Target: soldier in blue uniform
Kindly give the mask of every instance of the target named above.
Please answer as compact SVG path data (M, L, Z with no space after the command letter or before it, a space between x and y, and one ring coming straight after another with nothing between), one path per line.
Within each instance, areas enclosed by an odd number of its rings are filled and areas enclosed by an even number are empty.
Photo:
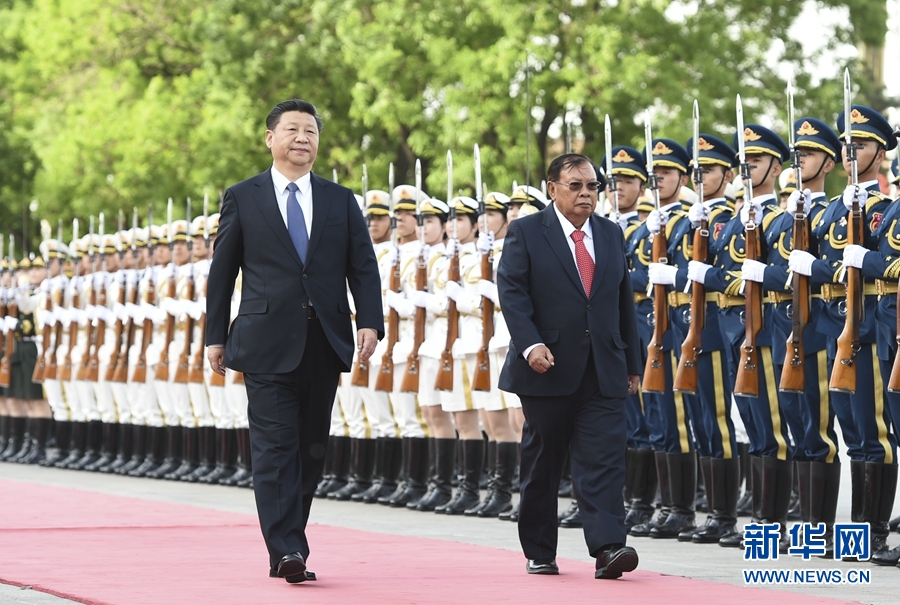
M814 321L810 321L803 332L805 386L801 392L781 392L782 409L795 441L795 466L797 474L800 500L799 506L801 522L826 523L828 552L832 549L831 531L835 518L840 479L840 464L837 455L837 439L834 429L834 413L829 404L828 379L828 360L825 335L817 330ZM773 356L779 376L787 357L787 342L792 332L792 304L791 281L788 267L798 201L803 200L803 209L811 229L817 229L828 206L828 200L824 192L825 178L834 168L841 146L840 140L831 128L821 120L803 116L794 123L795 145L800 151L801 179L804 189L803 193L796 189L796 179L786 204L787 211L776 218L767 232L768 255L764 262L745 260L742 270L744 279L762 283L772 302L769 317L773 331ZM818 317L825 307L819 288L813 286L810 303L810 318ZM811 241L812 254L816 252L817 244Z
M888 526L897 482L896 436L889 432L891 417L886 395L885 377L875 360L878 355L878 285L871 276L865 279L864 313L859 327L861 347L855 357L857 381L855 394L830 392L832 407L839 420L851 463L851 516L854 521L871 523L872 555L887 551ZM877 176L886 151L897 147L896 138L888 122L876 111L865 106L853 105L850 116L852 140L857 147L858 187L848 186L843 195L832 200L813 233L818 242L818 255L796 250L791 252L789 263L790 269L812 277L812 282L822 284L824 311L818 315L816 329L826 334L829 366L833 366L836 350L836 340L845 325L844 253L848 240L848 214L855 198L864 213L864 243L867 250L878 250L880 245L875 235L891 201L880 192ZM845 112L841 112L836 122L843 138ZM844 167L850 173L851 167L844 153ZM881 355L890 354L885 347ZM851 255L851 263L859 261Z
M676 538L680 533L696 529L694 502L697 486L697 465L686 402L682 393L674 393L672 385L677 364L673 345L675 338L674 329L665 332L663 343L665 386L663 394L643 393L644 401L651 427L658 429L651 433L662 505L659 515L654 519L631 528L632 535L660 538ZM676 141L669 139L653 139L651 148L643 151L653 155L653 166L659 186L660 210L651 212L645 224L637 230L629 244L636 243L637 247L631 255L633 286L647 292L652 286L648 271L653 255L652 234L664 232L667 238L676 220L686 216L681 200L681 188L687 183L689 158L687 151ZM653 302L648 301L638 306L639 330L649 342L654 330L653 322L640 322L643 312L641 305L646 303L652 318ZM671 310L669 320L671 326Z
M717 543L722 537L736 532L736 509L740 484L740 464L731 415L732 390L723 359L723 342L718 323L718 294L707 291L705 324L701 333L702 349L697 359L698 369L697 393L681 393L688 410L707 496L709 516L702 526L680 532L678 540L701 543ZM708 223L708 241L712 244L733 216L725 197L725 191L732 179L735 153L732 147L715 136L703 134L698 137L699 162L702 168L704 199L692 205L687 212L676 212L667 225L670 265L652 264L650 270L651 282L673 286L669 296L672 329L677 343L683 342L689 331L691 320L691 297L688 293L688 266L692 259L695 231L705 219ZM680 361L682 348L675 346L675 352ZM689 139L686 148L693 149L693 139Z
M782 213L778 206L774 188L788 154L787 145L776 133L760 125L748 124L742 133L735 133L734 147L738 147L738 136L743 137L746 151L746 161L750 164L754 198L745 200L739 213L722 228L718 238L711 242L710 253L714 260L712 265L695 261L689 263L688 276L692 281L703 283L709 290L719 292L719 324L725 347L729 380L733 385L742 359L741 347L745 336L745 306L741 268L746 256L745 228L749 221L749 210L753 208L760 235L759 242L762 258L767 254L765 236L774 220ZM733 395L750 440L751 470L754 516L761 521L785 524L790 501L792 480L792 449L778 399L778 379L772 357L772 328L764 322L756 342L760 367L758 371L758 397ZM719 545L739 547L742 539L740 532L721 537ZM769 497L763 497L764 490Z
M893 422L893 437L900 431L900 392L891 392L887 387L897 353L896 331L897 311L897 282L900 275L900 204L893 203L888 205L878 225L873 228L872 238L875 249L871 251L867 246L849 245L844 248L843 261L844 266L860 268L865 279L874 279L878 297L875 314L877 323L876 342L876 355L885 390L884 394L889 414ZM897 463L886 455L882 461L866 459L865 485L874 492L865 494L862 506L864 520L872 523L873 547L878 546L881 551L873 553L872 562L882 565L897 565L900 560L900 546L887 550L886 537L889 532L888 522L893 504L897 479ZM895 138L887 131L879 133L878 143L884 142L884 146L888 149ZM869 122L881 122L872 115ZM855 122L852 136L857 137ZM860 113L868 117L860 107Z

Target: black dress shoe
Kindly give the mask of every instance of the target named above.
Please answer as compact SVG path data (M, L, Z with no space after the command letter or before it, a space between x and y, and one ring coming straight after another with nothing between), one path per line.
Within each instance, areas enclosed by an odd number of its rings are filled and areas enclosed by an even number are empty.
M576 509L571 515L559 521L559 527L568 528L583 528L582 518L581 520L580 510Z
M276 569L277 577L283 578L289 583L299 583L307 581L306 565L304 558L298 551L284 556L279 563Z
M559 575L559 569L555 560L556 559L544 560L527 559L526 570L528 574L539 575Z
M317 579L315 572L307 569L305 573L306 575L306 581L316 581ZM275 578L279 577L276 570L270 569L269 574L269 578Z
M630 572L637 568L639 560L638 556L634 548L621 545L613 545L600 551L596 558L595 575L595 579L615 579L620 577L623 573Z

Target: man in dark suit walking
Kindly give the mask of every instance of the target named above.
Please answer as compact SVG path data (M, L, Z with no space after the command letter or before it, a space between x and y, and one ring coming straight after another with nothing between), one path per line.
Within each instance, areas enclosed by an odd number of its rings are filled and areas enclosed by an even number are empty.
M313 495L323 469L331 412L340 373L350 370L354 347L347 287L356 302L357 346L361 363L367 361L384 332L379 272L365 221L351 191L311 173L317 153L322 122L313 104L295 99L276 104L266 119L266 143L273 155L273 168L229 188L224 196L215 251L207 286L207 355L213 370L224 375L225 367L244 372L247 389L254 489L262 532L270 555L270 575L295 583L316 579L306 568L309 548L305 532ZM242 270L242 298L236 319L229 329L231 299L238 270Z
M643 366L630 281L627 270L622 232L616 224L593 213L603 177L586 156L567 153L553 160L548 170L548 192L554 203L537 213L515 221L510 226L498 272L499 297L512 339L500 379L500 389L519 394L526 419L521 448L519 534L530 574L557 574L557 493L566 452L570 451L573 487L581 512L586 541L591 555L596 558L595 578L615 578L638 567L638 554L625 544L623 488L624 484L626 440L625 397L636 391Z

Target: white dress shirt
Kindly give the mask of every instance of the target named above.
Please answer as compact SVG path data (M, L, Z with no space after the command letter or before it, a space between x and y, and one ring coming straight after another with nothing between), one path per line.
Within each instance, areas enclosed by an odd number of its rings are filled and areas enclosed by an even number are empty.
M308 237L311 233L311 229L313 217L313 209L310 172L309 172L295 182L299 189L296 193L296 196L304 216L305 223ZM276 169L273 164L271 174L276 198L281 215L286 227L288 226L287 213L287 206L289 194L288 185L292 182L285 176Z
M571 238L572 233L578 230L559 210L555 203L553 208L557 215L576 267L577 269L577 260L575 254L575 241ZM591 226L589 217L582 226L580 230L584 232L585 236L583 241L590 257L596 263ZM529 355L535 347L543 345L545 343L537 343L525 349L522 353L523 357L527 360Z

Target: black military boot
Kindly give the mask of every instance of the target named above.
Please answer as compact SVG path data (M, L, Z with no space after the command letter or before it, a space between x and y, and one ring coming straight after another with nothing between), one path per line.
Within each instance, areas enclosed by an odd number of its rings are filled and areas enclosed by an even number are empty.
M342 488L329 494L327 498L342 501L349 501L353 494L364 492L371 486L375 463L375 453L376 439L351 439L352 464L350 481Z
M781 460L772 456L764 456L762 460L762 490L760 502L759 518L761 523L780 523L782 534L780 545L780 551L785 554L790 544L790 536L788 532L787 518L793 487L793 462L789 460Z
M133 453L133 438L134 432L133 425L129 424L118 424L118 450L116 456L110 463L99 468L99 472L104 473L112 473L128 463Z
M100 458L102 450L103 432L103 423L100 421L90 421L87 425L86 449L83 456L78 460L67 467L72 470L82 470L93 463Z
M319 490L321 486L326 484L331 479L333 470L335 443L335 435L329 435L325 448L325 456L322 477L317 485L317 488L314 497L321 497L319 494Z
M351 444L352 440L348 437L342 436L330 436L328 443L333 449L333 458L331 475L327 480L319 483L315 493L315 497L324 498L330 493L338 491L348 484L351 461Z
M626 531L637 525L647 523L652 518L657 490L657 474L655 466L655 451L648 449L631 449L631 499L624 522ZM626 486L628 479L628 475L626 475Z
M25 430L19 442L19 449L10 456L6 461L9 462L18 463L21 459L29 454L33 446L32 436L34 429L34 418L28 417L25 420Z
M142 425L132 425L132 451L131 458L123 465L113 471L117 474L123 475L127 475L141 465L145 459L147 454L147 448L149 441L149 437L150 427Z
M390 506L392 500L395 500L406 491L409 478L411 459L410 446L411 448L411 438L401 438L400 455L401 459L399 476L396 488L392 493L377 499L377 503L383 505Z
M128 473L129 476L136 477L143 477L148 473L159 467L162 462L164 454L166 450L166 432L165 427L147 427L145 452L146 450L146 456L140 465Z
M493 488L486 498L482 506L476 509L476 516L484 518L496 518L502 513L510 511L512 507L512 483L517 463L517 444L513 442L497 442L496 464L493 476ZM466 511L465 515L470 515L470 511Z
M808 476L805 480L800 476L801 498L803 497L803 486L805 482L808 502L808 522L815 526L823 522L826 526L825 541L826 552L823 558L832 560L834 551L833 528L836 518L836 512L838 501L840 482L841 466L839 462L829 463L810 461L808 465Z
M170 426L166 428L166 443L167 441L166 456L161 465L152 471L146 473L145 477L156 479L161 479L167 474L172 472L180 466L182 459L182 426Z
M69 455L71 440L72 423L68 421L55 421L53 426L55 446L47 457L38 464L44 467L52 467L58 462L64 459Z
M795 487L797 494L797 503L796 503L798 518L802 523L808 523L810 519L810 461L796 461L794 467L795 481ZM789 510L789 519L791 518Z
M397 488L397 481L402 463L402 451L401 439L382 437L375 440L375 461L372 484L365 491L351 495L351 501L373 504L377 503L378 499L394 494Z
M678 534L686 530L692 529L696 526L693 506L696 494L697 472L697 460L695 454L691 452L686 454L676 453L667 453L667 460L672 501L672 505L665 521L650 531L650 538L677 538Z
M0 415L0 455L5 450L9 436L10 430L10 417L6 415ZM2 396L1 392L0 396Z
M739 453L741 470L741 479L744 491L738 502L737 512L739 516L753 516L752 495L752 461L753 457L749 455L749 443L738 442L737 447Z
M27 418L23 417L9 417L9 434L6 447L0 455L0 461L8 461L21 451L26 431Z
M559 514L558 515L558 526L564 528L582 528L583 524L577 499L573 498L566 510Z
M245 436L246 452L241 452L240 455L247 470L247 476L240 480L235 484L237 487L253 489L253 473L252 450L252 444L250 440L249 428L238 428L239 435L242 431Z
M415 510L419 502L430 497L434 488L434 480L436 472L436 438L427 438L427 453L428 463L426 487L426 491L419 500L411 501L405 507L411 510Z
M428 440L424 438L409 438L409 458L408 475L402 491L391 496L388 504L392 507L401 508L412 502L416 502L422 498L427 490L429 464L428 453Z
M654 459L657 476L657 481L660 498L660 507L653 518L644 523L631 527L628 533L633 536L642 537L648 537L652 529L664 523L672 507L672 494L670 486L669 476L668 457L666 452L654 452Z
M691 541L695 543L719 543L724 537L736 534L740 535L737 528L737 506L740 490L740 458L725 459L719 458L710 458L710 483L707 489L710 505L710 513L706 524L692 535Z
M871 543L871 552L873 556L889 551L888 538L890 532L889 525L897 485L898 471L898 464L889 464L870 462L866 462L865 471L866 488L863 503L863 522L870 523Z
M451 483L455 464L457 439L453 438L445 438L443 439L434 439L434 468L428 492L419 501L409 503L406 507L425 512L433 512L437 507L446 505L452 499L452 487Z
M103 423L102 428L102 440L101 453L100 457L91 464L85 466L84 470L93 472L97 472L103 467L112 463L118 451L119 423Z
M216 429L217 445L216 465L212 472L199 478L197 482L207 484L217 484L222 479L230 477L236 472L237 450L237 438L235 429Z
M196 483L200 478L212 473L216 466L217 436L215 427L198 427L197 433L198 466L191 472L180 477L180 481L192 483Z
M175 469L170 472L163 475L163 478L167 480L179 480L184 476L191 474L199 467L199 436L200 428L196 427L183 427L181 434L182 441L181 448L181 464Z
M709 492L707 488L707 484L702 480L698 480L694 503L694 507L695 513L700 512L710 512L711 510L709 503ZM699 454L695 452L697 459L697 465L700 470L702 479L703 463Z
M480 501L480 494L478 488L478 482L482 471L485 445L483 439L462 440L463 452L464 472L454 497L444 506L434 508L437 514L462 515L465 511L478 505Z
M484 507L493 494L497 459L497 446L498 442L491 440L486 441L486 469L479 484L479 489L486 489L486 493L485 498L480 501L478 505L463 512L467 516L478 516L478 512Z
M219 484L229 486L235 486L252 476L252 469L250 460L251 452L251 447L248 428L240 428L236 430L238 459L237 460L237 470L233 475L219 481Z
M713 505L712 500L714 499L712 477L712 458L708 457L698 457L698 466L700 470L700 479L702 480L697 482L703 484L704 504L706 509L709 513L703 525L697 526L679 533L677 541L688 542L692 541L694 533L702 530L709 526L712 522L713 516ZM695 508L698 502L695 498ZM699 508L694 511L699 513Z
M22 464L39 464L46 460L46 447L52 422L52 418L33 418L32 429L32 446L29 452L17 461Z
M59 468L67 468L69 464L76 462L83 454L85 445L86 433L86 423L82 422L71 422L71 435L68 455L64 458L54 463L54 467Z

